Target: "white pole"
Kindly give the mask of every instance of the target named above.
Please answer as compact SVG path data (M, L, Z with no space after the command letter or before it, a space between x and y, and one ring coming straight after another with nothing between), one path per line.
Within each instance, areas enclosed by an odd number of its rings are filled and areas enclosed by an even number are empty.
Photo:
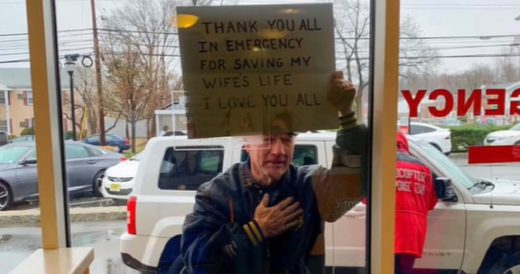
M174 109L175 100L173 96L175 95L175 91L173 89L172 92L172 128L173 136L175 136L175 107Z
M156 114L156 136L159 136L160 130L161 130L160 127L159 119L161 115L162 114L157 114L156 112L155 116Z
M6 112L6 116L7 132L8 136L13 134L12 133L12 132L10 120L10 114L9 97L9 91L5 90L4 91L4 96L5 100L4 100Z

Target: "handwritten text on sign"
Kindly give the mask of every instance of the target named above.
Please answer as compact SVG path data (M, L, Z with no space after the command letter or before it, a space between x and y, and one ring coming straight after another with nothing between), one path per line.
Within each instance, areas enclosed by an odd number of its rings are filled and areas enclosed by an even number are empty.
M265 133L274 132L273 124L278 125L279 130L302 131L337 127L336 110L325 100L331 74L334 70L334 46L332 12L332 4L313 4L311 5L241 6L219 7L178 7L177 12L180 21L186 16L197 19L191 26L179 29L180 45L184 85L187 97L187 110L190 137L208 137ZM283 126L277 121L283 120Z

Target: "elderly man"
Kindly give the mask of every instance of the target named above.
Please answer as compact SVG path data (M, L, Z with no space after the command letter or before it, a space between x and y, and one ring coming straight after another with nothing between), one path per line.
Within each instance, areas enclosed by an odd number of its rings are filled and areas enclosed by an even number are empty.
M342 73L333 73L328 95L329 101L338 109L340 129L337 134L333 163L330 169L315 165L297 167L291 164L294 150L294 133L284 131L284 121L271 123L271 132L276 132L266 136L248 137L248 144L244 147L249 155L249 161L236 164L222 174L201 186L197 192L194 211L186 217L181 244L181 251L184 266L183 273L259 273L309 273L307 264L318 237L323 231L324 221L334 222L359 201L364 195L359 156L363 150L364 130L356 124L355 116L351 109L355 93L354 87L343 79Z

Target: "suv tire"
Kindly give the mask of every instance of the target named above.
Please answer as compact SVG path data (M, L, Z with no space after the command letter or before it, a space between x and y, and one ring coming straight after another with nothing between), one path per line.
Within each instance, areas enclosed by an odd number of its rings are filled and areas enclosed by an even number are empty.
M92 187L92 192L95 197L103 197L101 190L102 190L102 181L104 177L105 170L102 170L95 174Z
M489 274L511 274L520 273L520 253L518 252L510 255L508 255L497 261L491 268L489 272Z

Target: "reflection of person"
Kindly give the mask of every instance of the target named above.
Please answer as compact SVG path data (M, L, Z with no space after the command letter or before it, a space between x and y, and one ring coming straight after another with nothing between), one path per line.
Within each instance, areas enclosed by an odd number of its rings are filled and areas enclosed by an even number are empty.
M329 91L329 99L339 111L341 129L338 131L332 167L328 169L317 165L297 167L291 164L294 150L294 136L286 128L292 121L279 121L271 124L271 135L247 137L248 143L245 147L250 159L234 165L229 169L203 185L198 189L193 212L186 217L181 243L181 251L185 273L309 273L306 265L316 240L323 231L323 221L335 221L360 200L364 196L359 154L364 151L361 134L365 132L362 127L356 125L356 119L350 108L356 91L351 84L343 80L341 74L334 73ZM291 116L281 115L287 119Z
M407 139L402 133L398 133L397 138L397 162L396 197L395 244L395 274L405 274L412 273L413 265L416 258L422 257L423 250L427 229L427 217L428 211L434 208L437 200L432 179L431 171L414 157L410 155Z
M162 130L159 132L159 136L165 136L168 131L168 127L166 124L165 126L163 126Z

